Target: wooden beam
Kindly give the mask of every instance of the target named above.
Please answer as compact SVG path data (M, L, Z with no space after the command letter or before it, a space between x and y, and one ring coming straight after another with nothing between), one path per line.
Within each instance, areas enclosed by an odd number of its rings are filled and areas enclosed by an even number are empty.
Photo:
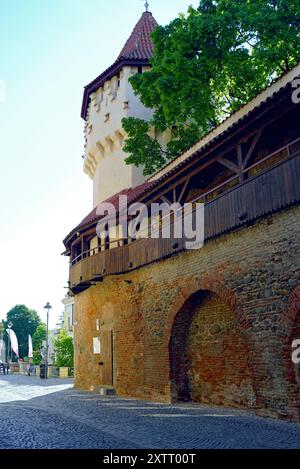
M242 150L242 146L243 145L239 144L237 146L237 158L238 164L239 176L240 182L243 182L244 178L243 169L243 159Z
M160 197L160 198L163 202L169 204L167 205L171 205L171 202L163 195L158 196Z
M208 153L203 155L197 160L191 160L187 166L183 165L182 167L177 169L176 174L177 180L175 184L170 183L170 181L174 180L174 174L170 175L168 179L164 179L162 186L158 186L152 194L145 194L145 196L141 198L141 202L151 203L161 196L158 194L160 190L168 185L168 189L165 193L169 191L174 185L177 185L185 181L187 176L191 177L200 172L217 161L221 156L225 156L235 149L238 143L245 142L258 133L257 128L247 132L247 133L238 139L236 137L244 131L250 125L248 124L243 126L231 136L229 136L219 142L210 149ZM278 119L278 115L272 112L271 117L262 121L263 116L265 118L266 110L263 113L254 119L252 123L253 125L258 119L260 122L260 133ZM291 108L281 110L281 116L287 113ZM228 145L235 137L236 142ZM217 155L209 158L209 156L217 152ZM238 174L236 169L230 168L236 174ZM220 151L220 147L225 147L225 149ZM234 168L237 168L236 164Z
M246 134L239 138L237 137L241 134L249 127L253 127L258 120L261 130L263 130L278 119L278 112L280 111L281 117L289 111L293 104L288 109L277 109L277 113L270 111L274 110L274 106L265 110L253 119L250 125L245 119L245 124L241 125L235 132L227 137L220 140L199 158L197 160L193 159L187 164L177 169L176 174L177 178L191 170L190 168L200 164L199 162L210 155L220 151L218 156L212 158L209 162L205 162L202 166L198 166L196 170L193 170L193 174L200 171L202 169L215 162L221 154L227 154L236 147L237 143L241 143L257 134L257 128L247 132ZM174 173L164 180L163 183L164 186L170 183L169 180L174 180ZM235 139L237 139L235 143L227 147L223 152L219 150L226 145ZM282 98L279 104L285 104L287 98ZM148 199L148 194L144 197ZM266 113L268 116L266 119Z
M254 151L261 136L263 132L263 129L260 129L260 130L255 136L253 140L246 156L243 162L243 168L247 168L246 167Z
M237 165L232 162L228 160L223 157L220 157L215 160L224 166L228 168L234 172L239 175L239 167Z
M177 202L180 203L190 182L191 178L190 176L185 182L183 186L179 196Z
M242 150L242 146L243 145L239 144L237 146L237 156L238 166L241 171L243 168L243 161Z
M184 174L181 178L176 180L176 182L169 185L168 189L164 191L164 194L168 193L173 187L185 182L188 176L191 179L194 175L199 173L217 161L217 157L215 157L211 159L206 161L200 165L200 167L195 165L194 169L189 172L188 174ZM158 198L162 199L162 195L158 192L162 189L159 187L152 193L151 193L149 198L147 196L141 199L141 202L145 203L149 205L152 203L156 202ZM228 151L224 152L222 155L228 154ZM170 203L166 198L166 200L170 205ZM235 170L234 173L236 174Z

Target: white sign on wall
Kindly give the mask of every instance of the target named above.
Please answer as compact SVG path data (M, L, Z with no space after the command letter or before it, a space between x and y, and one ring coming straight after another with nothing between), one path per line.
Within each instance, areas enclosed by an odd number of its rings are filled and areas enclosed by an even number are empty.
M93 340L93 346L94 354L100 354L101 352L101 346L100 337L94 337Z

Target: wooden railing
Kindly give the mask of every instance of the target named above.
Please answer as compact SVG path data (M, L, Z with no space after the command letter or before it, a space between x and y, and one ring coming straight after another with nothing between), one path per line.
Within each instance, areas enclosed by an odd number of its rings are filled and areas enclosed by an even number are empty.
M300 156L298 152L276 166L259 175L245 181L222 194L213 200L205 204L205 240L208 240L259 218L300 202ZM126 245L104 251L94 255L89 251L85 252L86 257L81 256L81 260L70 267L70 286L75 294L89 287L95 281L100 281L105 275L121 274L175 254L185 249L185 239L156 239L150 238L148 239L139 239Z
M285 158L296 156L296 153L300 151L300 137L277 149L273 152L268 154L251 165L243 168L243 173L245 180L253 178L254 174L267 171L262 169L262 168L266 162L269 166L273 158L279 157L281 162ZM206 191L204 191L195 198L189 201L190 204L194 204L198 202L207 203L223 194L228 193L229 189L239 185L239 179L236 174L216 186L213 187ZM84 251L77 255L71 260L71 264L73 265L88 257L89 257L107 249L114 249L135 241L136 240L129 237L124 239L109 240L105 248L105 243L101 246Z

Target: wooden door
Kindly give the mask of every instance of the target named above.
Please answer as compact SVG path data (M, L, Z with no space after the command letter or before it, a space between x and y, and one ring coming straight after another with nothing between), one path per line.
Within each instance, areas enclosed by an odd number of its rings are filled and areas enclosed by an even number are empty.
M102 331L101 336L101 353L103 361L103 365L102 374L103 385L108 386L113 386L113 335L112 331Z

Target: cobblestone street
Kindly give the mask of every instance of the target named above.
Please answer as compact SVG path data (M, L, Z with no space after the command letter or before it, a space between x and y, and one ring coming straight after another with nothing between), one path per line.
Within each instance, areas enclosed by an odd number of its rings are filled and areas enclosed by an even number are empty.
M106 397L74 390L70 380L49 379L45 383L36 377L12 376L0 376L0 411L1 415L0 438L0 449L21 448L31 449L50 448L147 449L165 449L238 448L300 448L300 425L279 421L259 418L248 412L201 405L165 405L114 397Z

